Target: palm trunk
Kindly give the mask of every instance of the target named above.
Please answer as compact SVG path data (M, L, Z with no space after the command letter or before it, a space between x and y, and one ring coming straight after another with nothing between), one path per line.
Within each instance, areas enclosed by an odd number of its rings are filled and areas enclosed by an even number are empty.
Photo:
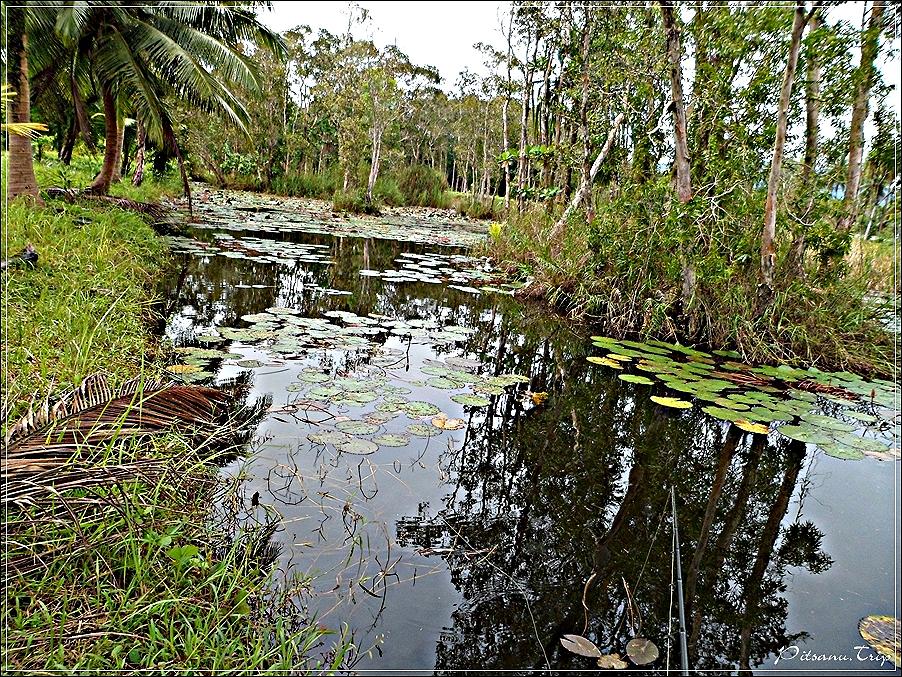
M856 77L857 81L850 125L850 139L846 182L843 203L843 214L839 223L839 230L845 232L850 230L858 215L858 195L861 179L864 142L863 130L865 121L868 115L868 101L874 77L874 62L878 51L880 31L885 4L882 0L874 0L867 30L862 38L861 61Z
M120 137L117 122L117 112L115 98L112 92L108 87L104 85L102 93L105 121L105 147L103 163L100 172L89 188L92 193L103 194L107 193L119 160L119 153L118 148Z
M7 20L8 39L6 52L9 56L7 68L8 82L18 91L11 104L11 122L16 123L30 123L30 93L28 75L28 61L27 57L28 37L25 31L25 8L9 6ZM21 196L28 196L39 204L43 204L39 194L33 164L32 144L29 137L15 134L9 134L9 168L7 188L7 195L9 199Z
M125 145L125 128L124 119L117 118L117 122L118 136L116 150L117 154L111 179L111 183L118 183L121 181L124 163L127 161Z
M146 129L140 117L136 122L137 126L137 144L135 162L135 169L132 182L135 187L140 186L143 181L144 175L145 154L146 144Z

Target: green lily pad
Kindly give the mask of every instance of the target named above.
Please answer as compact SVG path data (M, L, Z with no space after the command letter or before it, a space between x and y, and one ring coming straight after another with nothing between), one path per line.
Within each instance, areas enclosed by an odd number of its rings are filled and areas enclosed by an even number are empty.
M264 364L263 362L255 359L249 359L245 360L236 361L236 365L243 368L255 368L263 366Z
M303 371L298 375L298 379L307 383L324 383L332 380L331 376L322 372L310 371Z
M851 432L855 428L833 417L809 413L801 415L802 420L813 426L828 430L846 432Z
M373 438L373 441L380 446L393 447L400 447L407 446L410 442L410 438L406 436L398 434L382 434Z
M412 435L419 437L429 437L440 434L442 431L438 428L429 424L419 423L414 423L407 426L406 431Z
M379 427L373 424L358 420L347 420L336 423L335 427L342 431L351 435L366 435L374 433L378 431Z
M484 397L477 395L463 394L459 394L451 397L452 400L458 403L466 406L483 407L490 405L490 400Z
M372 441L361 439L352 439L337 445L338 450L344 453L355 455L368 455L373 453L378 450L378 444Z
M412 417L432 416L436 414L440 413L440 409L432 403L423 401L412 401L400 406L400 408Z
M351 439L350 436L342 432L332 431L325 431L306 435L307 439L318 444L331 444L335 445L343 443Z
M794 425L788 424L780 426L777 430L784 436L790 439L806 443L817 444L824 444L833 442L833 436L824 430L803 422L798 425Z
M654 381L646 377L640 375L628 374L619 374L618 378L626 382L645 385L653 385Z
M733 422L740 420L742 420L742 413L727 408L715 406L707 406L702 408L702 411L718 419Z
M843 460L860 460L866 456L862 451L846 445L835 442L830 442L817 445L826 455Z

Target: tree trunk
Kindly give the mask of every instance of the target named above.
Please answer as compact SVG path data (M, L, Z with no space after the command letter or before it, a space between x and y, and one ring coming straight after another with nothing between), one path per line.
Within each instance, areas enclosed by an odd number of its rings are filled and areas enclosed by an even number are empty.
M58 154L58 158L61 163L68 166L71 162L73 152L78 133L78 121L73 117L68 129L62 145Z
M506 61L507 73L505 93L502 115L503 121L503 145L502 152L505 154L509 146L509 109L511 96L512 78L511 68L512 50L512 36L513 12L511 9L507 36L507 56ZM511 182L510 161L505 159L504 164L505 190L505 198L504 202L505 214L509 213L511 192Z
M811 45L808 55L806 90L806 113L805 150L800 179L800 196L807 201L807 206L803 213L802 221L806 220L813 208L816 196L815 165L818 147L820 100L821 65L816 45ZM793 240L787 260L787 272L790 277L796 278L804 276L804 260L806 245L806 228L800 224ZM809 20L809 37L823 25L822 13L816 11Z
M681 203L688 203L692 197L685 105L683 97L682 86L681 51L680 33L675 21L672 2L668 0L660 1L667 42L667 51L670 68L670 75L672 95L672 110L674 129L675 151L676 183L678 198Z
M761 260L759 295L759 309L771 301L773 291L776 252L774 243L777 205L777 192L779 187L783 152L787 131L789 110L792 90L802 37L806 21L804 2L797 2L795 11L788 58L782 85L778 111L776 136L767 189L764 224L762 231L760 256Z
M118 140L116 149L117 155L111 179L111 183L120 183L122 175L122 169L127 159L125 156L126 151L125 146L125 126L123 117L117 117Z
M105 146L103 164L100 172L88 189L95 194L103 194L107 193L119 159L119 152L117 148L120 138L117 122L117 112L115 98L109 87L104 86L102 92L105 122Z
M144 170L146 143L146 129L142 121L139 117L136 122L137 126L137 144L135 162L135 169L132 182L135 187L140 186L143 181L144 175Z
M861 56L860 66L855 76L856 83L850 127L850 136L848 162L843 203L843 214L839 222L839 231L848 232L852 227L857 217L858 209L857 195L860 187L864 142L863 129L868 113L869 96L874 77L874 62L878 51L880 30L882 25L882 17L885 7L883 0L875 0L872 5L871 12L867 30L862 37Z
M30 123L30 92L28 76L28 61L27 57L28 37L25 31L25 8L9 6L7 18L7 52L8 58L7 71L8 83L17 90L11 105L11 122L16 123ZM7 197L11 199L20 196L28 196L36 202L42 204L34 172L31 137L9 134L9 168L7 188Z
M522 209L524 202L524 192L528 170L527 154L528 134L528 127L533 75L532 62L528 61L522 69L524 78L522 100L520 139L518 154L518 175L517 179L518 191L517 199L518 209ZM528 60L529 52L529 44L527 44L526 56ZM538 36L535 43L538 45Z
M590 176L592 165L590 161L591 143L588 120L588 109L590 82L589 65L591 38L591 9L586 8L585 13L585 21L582 32L582 43L580 55L582 63L581 75L582 83L579 116L580 135L582 142L582 161L580 181L580 187L575 194L582 200L586 198L589 191L583 190L583 186L592 185ZM569 216L568 212L572 211L569 206L564 215Z
M382 130L378 124L373 127L373 140L371 160L371 167L368 179L366 198L366 203L369 208L373 208L373 190L378 177L380 165Z
M567 220L574 210L578 208L580 204L587 200L591 192L592 183L604 160L609 153L612 146L618 130L624 119L624 113L622 112L617 116L609 133L604 146L591 166L587 176L583 178L579 188L572 200L556 224L554 229L552 239L565 227Z
M677 196L680 204L687 204L692 198L692 193L687 133L686 113L682 89L681 46L679 29L675 20L672 1L661 0L660 4L666 36L667 50L670 72L672 100L671 104L674 128L676 183ZM681 296L683 314L688 309L695 295L696 279L690 245L682 244L680 253L682 285Z

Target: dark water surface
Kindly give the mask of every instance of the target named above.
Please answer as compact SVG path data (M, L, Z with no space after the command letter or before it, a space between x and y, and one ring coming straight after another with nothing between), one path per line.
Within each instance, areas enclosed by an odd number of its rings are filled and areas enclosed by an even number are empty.
M361 670L416 669L428 674L463 669L591 669L595 661L565 652L558 641L564 633L585 634L607 652L621 653L634 632L655 641L662 655L651 667L664 671L669 637L673 639L670 669L678 667L676 599L671 590L673 553L668 491L672 484L677 494L691 666L728 672L744 664L760 672L790 670L877 674L896 671L867 648L859 653L858 620L869 614L899 615L899 463L874 460L842 461L782 437L747 434L699 410L671 411L648 401L649 387L622 382L607 369L588 363L589 331L536 306L494 292L475 295L436 283L387 281L358 271L396 268L401 254L455 253L452 222L437 217L406 228L403 218L381 235L402 239L339 237L276 212L232 209L223 202L200 209L209 226L193 232L199 240L212 242L218 232L269 241L268 255L183 254L173 277L173 311L166 330L177 345L192 345L212 328L249 326L240 317L280 306L317 319L330 309L410 321L423 332L367 335L368 346L334 348L328 344L274 353L267 342L223 341L212 346L264 363L251 370L252 397L272 396L272 412L261 423L254 455L223 470L245 478L243 514L250 522L275 509L281 516L279 564L318 623L354 640ZM407 399L434 403L447 417L464 419L465 426L361 455L310 441L307 435L334 429L338 417L362 420L385 398L386 387ZM519 374L529 383L510 384L485 407L464 406L450 398L469 389L433 387L428 370L452 356L477 361L479 375ZM376 398L373 402L309 402L309 390L347 377L372 381ZM405 433L407 425L432 419L399 413L362 438ZM219 380L247 372L231 360L217 361ZM429 338L447 324L460 328L457 340ZM298 377L315 371L329 375L329 383L307 383ZM299 253L298 245L319 245L320 261ZM628 585L636 613L630 615L623 581ZM547 401L536 404L530 393L548 393Z

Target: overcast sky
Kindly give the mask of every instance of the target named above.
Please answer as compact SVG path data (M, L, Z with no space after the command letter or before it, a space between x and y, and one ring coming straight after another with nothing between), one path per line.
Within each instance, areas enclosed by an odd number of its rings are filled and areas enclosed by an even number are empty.
M466 68L477 73L485 73L481 55L472 46L478 42L492 44L500 49L505 45L500 22L511 2L473 1L447 2L426 2L360 1L359 5L370 12L370 20L365 27L356 27L352 33L359 38L371 38L379 47L394 43L417 64L435 66L443 78L443 88L453 90L459 72ZM264 11L261 17L265 24L280 32L305 23L315 30L322 28L341 35L348 27L348 1L330 1L312 2L274 2L272 11ZM899 41L898 37L880 65L887 81L896 86L896 94L889 99L898 114L900 110L899 85L900 81ZM860 26L864 2L847 2L829 10L828 20L840 18ZM684 78L691 83L691 74L684 71ZM598 11L616 11L616 9L601 9ZM692 63L686 63L688 71Z

